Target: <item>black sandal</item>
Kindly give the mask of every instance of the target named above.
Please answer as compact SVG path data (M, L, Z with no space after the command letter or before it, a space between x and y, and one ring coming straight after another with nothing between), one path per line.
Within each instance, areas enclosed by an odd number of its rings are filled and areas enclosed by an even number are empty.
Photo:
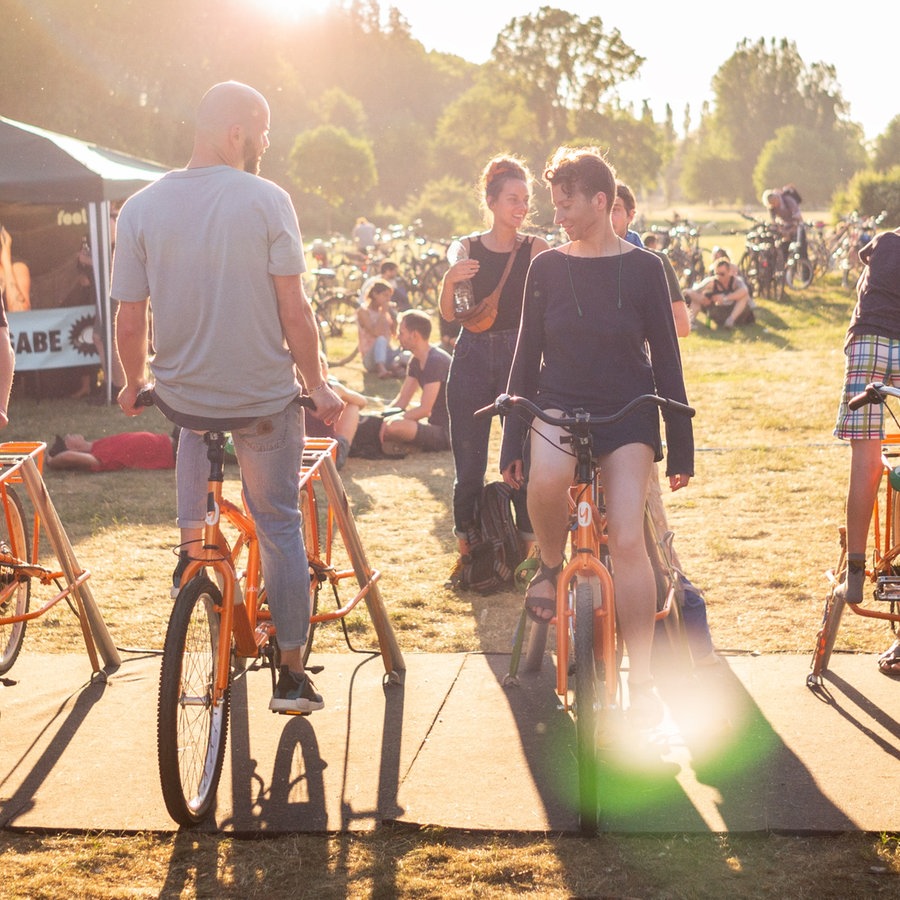
M557 604L556 599L556 582L562 567L562 562L552 569L542 564L528 585L526 591L524 605L525 611L529 618L538 624L544 625L549 624L556 613ZM531 588L545 582L550 584L554 587L553 597L535 597L530 595ZM545 610L550 612L549 616L538 615L538 610Z

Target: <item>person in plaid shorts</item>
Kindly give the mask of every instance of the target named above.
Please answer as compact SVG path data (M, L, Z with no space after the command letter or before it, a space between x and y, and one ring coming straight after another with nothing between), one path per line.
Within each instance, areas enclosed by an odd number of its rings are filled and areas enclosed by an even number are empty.
M863 602L867 538L882 471L881 445L884 434L884 413L882 404L870 404L851 411L847 402L874 380L900 386L900 228L878 235L859 252L865 267L857 286L858 301L853 312L845 343L846 368L844 386L834 435L851 443L851 460L846 515L848 566L846 578L836 589L846 602L857 604ZM888 675L900 675L900 640L879 658L879 668Z

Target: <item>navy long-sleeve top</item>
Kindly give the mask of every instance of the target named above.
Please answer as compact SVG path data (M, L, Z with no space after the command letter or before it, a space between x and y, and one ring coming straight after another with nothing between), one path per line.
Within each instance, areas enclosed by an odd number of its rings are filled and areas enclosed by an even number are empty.
M611 415L637 396L649 392L685 403L687 399L668 289L662 264L652 253L639 249L607 257L570 257L566 248L544 251L533 260L526 282L524 305L516 350L507 392L528 397L544 409L558 408L570 414L579 407L594 415ZM662 459L658 408L650 405L642 407L617 424L592 428L595 454L602 455L628 443L645 443L653 448L656 461ZM691 418L665 410L668 475L681 474L693 475L693 435ZM516 414L505 417L501 453L501 470L521 457L529 423Z

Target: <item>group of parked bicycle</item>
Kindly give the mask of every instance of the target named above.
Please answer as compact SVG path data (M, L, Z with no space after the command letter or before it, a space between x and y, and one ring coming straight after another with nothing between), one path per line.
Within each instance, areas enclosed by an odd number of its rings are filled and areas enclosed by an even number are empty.
M306 251L312 264L308 273L307 292L318 320L321 345L331 365L346 365L358 352L356 313L364 298L364 287L374 279L382 278L389 281L394 289L394 300L403 308L435 309L442 279L448 267L445 250L450 241L435 241L419 235L421 222L408 226L395 225L385 230L375 230L372 244L358 245L353 239L339 236L329 240L315 239Z
M347 365L358 353L356 313L363 300L362 288L374 278L385 278L395 287L394 299L399 307L436 310L443 276L448 268L446 253L451 240L422 237L421 221L408 225L392 225L385 229L375 229L373 243L361 247L350 237L336 236L329 240L317 239L307 249L312 264L308 274L308 292L317 316L321 341L331 366ZM789 229L783 223L767 222L743 212L739 214L751 224L747 230L728 233L744 235L744 248L735 266L751 296L782 301L786 290L802 291L827 274L840 272L844 287L853 287L862 269L858 251L870 241L885 218L885 211L876 216L846 215L831 229L821 221L803 223ZM700 238L715 226L694 223L677 215L671 221L651 226L657 248L667 255L684 289L696 287L708 274L718 255L713 247L713 262L708 264ZM552 246L559 233L543 235Z

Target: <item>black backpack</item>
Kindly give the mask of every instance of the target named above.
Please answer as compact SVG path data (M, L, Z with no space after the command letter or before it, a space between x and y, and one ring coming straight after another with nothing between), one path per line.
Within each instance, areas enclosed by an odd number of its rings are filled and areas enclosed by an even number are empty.
M503 482L491 482L485 485L476 507L477 529L470 536L470 550L467 561L463 563L457 577L458 587L483 594L488 594L512 583L515 570L525 556L523 545L515 522L512 501L512 489Z

